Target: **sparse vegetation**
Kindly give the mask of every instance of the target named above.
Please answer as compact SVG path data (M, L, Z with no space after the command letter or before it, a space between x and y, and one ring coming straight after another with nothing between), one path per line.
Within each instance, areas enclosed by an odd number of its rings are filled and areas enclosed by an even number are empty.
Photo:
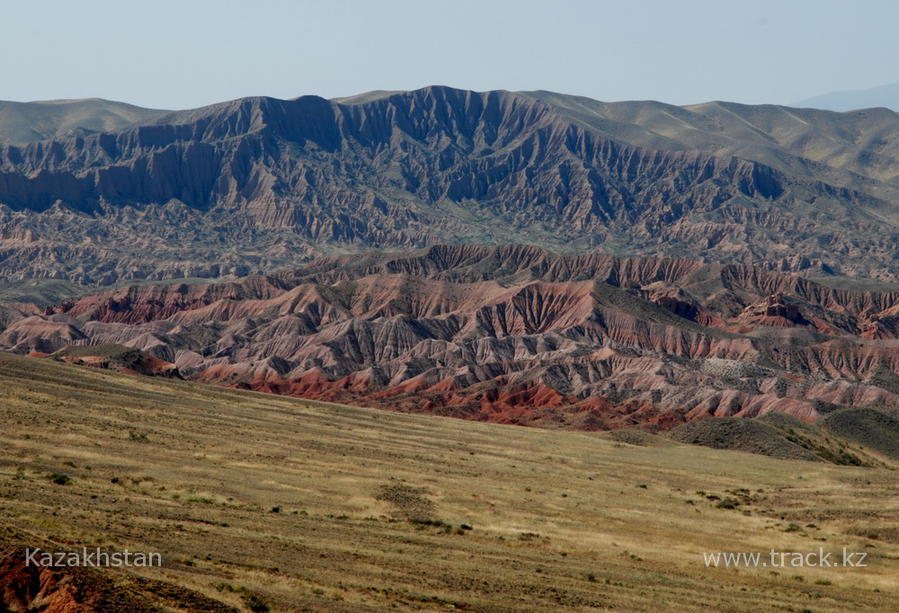
M148 443L149 439L146 433L140 432L130 431L129 436L130 440L137 442Z
M267 613L271 611L271 607L264 597L257 593L251 592L246 592L242 594L242 600L252 613Z
M391 504L395 515L420 525L431 525L440 526L443 522L434 518L434 503L426 497L427 492L426 488L417 488L402 484L383 484L375 495L375 500L380 500Z
M718 502L715 506L722 509L733 509L737 508L740 504L739 500L731 497L725 497Z
M60 473L53 473L48 477L54 484L61 485L69 485L73 482L69 475Z
M232 612L243 610L398 610L547 611L582 610L657 611L661 601L669 610L800 610L814 600L816 612L889 611L899 592L899 544L893 505L895 473L886 469L788 461L681 445L626 445L602 435L509 427L389 413L124 375L13 356L0 356L0 408L6 421L0 453L10 478L0 482L0 543L16 535L41 535L74 544L100 542L113 549L127 547L164 552L166 586L154 585L152 593L173 610ZM784 571L705 568L700 552L712 550L811 550L819 545L802 532L810 529L833 549L860 547L859 539L876 546L877 562L845 582L822 571L798 581ZM152 409L152 446L122 435L120 420L143 432ZM67 487L53 486L48 478L69 460L78 467ZM54 408L57 397L72 402L65 412ZM188 586L206 586L213 594L189 593ZM717 504L731 501L737 510L715 511ZM791 523L805 528L786 532Z

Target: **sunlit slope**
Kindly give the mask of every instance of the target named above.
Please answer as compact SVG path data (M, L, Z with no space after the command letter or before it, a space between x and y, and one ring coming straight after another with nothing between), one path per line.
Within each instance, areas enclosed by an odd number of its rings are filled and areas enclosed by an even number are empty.
M62 550L85 546L163 552L164 568L93 573L91 586L124 586L133 610L155 606L167 611L256 610L364 611L401 610L538 611L692 611L891 611L899 594L899 491L894 471L783 460L676 444L657 437L551 431L391 413L121 374L0 354L0 534L6 552L3 587L15 571L15 547L34 546ZM703 551L817 551L818 547L868 552L865 569L706 569Z

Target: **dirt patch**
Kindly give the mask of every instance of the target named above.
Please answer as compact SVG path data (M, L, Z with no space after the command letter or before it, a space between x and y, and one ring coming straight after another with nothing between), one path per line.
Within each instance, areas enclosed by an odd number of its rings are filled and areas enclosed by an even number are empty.
M374 499L390 503L393 508L394 517L411 521L431 522L436 520L436 507L433 501L426 497L428 491L424 488L417 488L401 484L385 484L380 486Z

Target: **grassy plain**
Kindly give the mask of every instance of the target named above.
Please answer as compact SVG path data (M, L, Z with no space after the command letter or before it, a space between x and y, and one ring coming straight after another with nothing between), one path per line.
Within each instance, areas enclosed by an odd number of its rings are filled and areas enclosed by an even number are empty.
M26 545L62 550L86 547L163 553L162 568L101 571L102 579L167 611L418 611L811 611L815 612L894 611L899 598L899 483L895 470L780 459L678 444L658 436L554 431L478 423L327 404L73 366L50 360L1 354L0 365L0 544L8 551ZM706 568L703 551L866 551L865 568Z

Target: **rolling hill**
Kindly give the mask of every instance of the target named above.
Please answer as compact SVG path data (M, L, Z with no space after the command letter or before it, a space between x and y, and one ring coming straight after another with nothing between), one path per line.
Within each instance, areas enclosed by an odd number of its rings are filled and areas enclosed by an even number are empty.
M47 360L0 355L0 610L19 611L31 606L74 613L97 611L220 613L299 610L331 612L464 610L491 613L608 610L641 612L714 610L757 613L790 610L892 612L899 593L897 484L893 470L790 460L684 445L650 434L628 437L473 423L336 405L78 367ZM101 547L102 551L160 552L162 567L82 569L26 566L24 551L31 546L50 552ZM842 549L865 553L865 567L723 567L703 557L723 551L770 552L835 552L837 562Z
M130 127L138 123L151 121L171 112L144 108L119 102L94 98L90 99L60 100L25 102L0 101L0 143L22 145L39 141L87 136L91 134L112 132Z

